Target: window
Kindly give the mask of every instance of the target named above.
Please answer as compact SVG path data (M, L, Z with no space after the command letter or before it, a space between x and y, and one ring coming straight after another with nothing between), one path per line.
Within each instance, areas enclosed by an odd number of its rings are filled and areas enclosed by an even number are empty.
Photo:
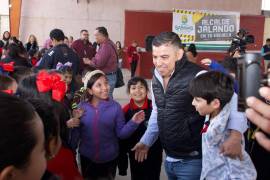
M10 31L9 10L9 0L0 0L0 5L1 3L0 10L0 40L2 37L2 35L4 31Z
M262 10L266 11L270 11L270 1L268 0L262 0Z

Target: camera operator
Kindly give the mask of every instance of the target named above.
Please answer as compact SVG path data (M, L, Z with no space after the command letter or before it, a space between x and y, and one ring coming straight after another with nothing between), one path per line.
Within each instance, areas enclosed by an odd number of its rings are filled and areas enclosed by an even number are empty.
M231 46L229 49L230 56L238 58L246 52L246 45L254 43L255 39L256 38L252 35L246 30L241 28L237 34L237 35L233 37L232 41Z

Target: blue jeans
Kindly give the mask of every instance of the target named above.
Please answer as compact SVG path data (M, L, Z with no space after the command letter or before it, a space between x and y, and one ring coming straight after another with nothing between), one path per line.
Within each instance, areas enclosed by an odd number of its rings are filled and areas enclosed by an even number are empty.
M109 95L112 100L113 98L113 93L115 86L117 78L116 80L117 77L115 72L114 74L110 74L105 76L107 77L110 87Z
M182 160L175 162L169 162L165 160L165 170L167 174L168 178L168 180L199 180L200 178L202 166L202 160L200 159L182 159Z

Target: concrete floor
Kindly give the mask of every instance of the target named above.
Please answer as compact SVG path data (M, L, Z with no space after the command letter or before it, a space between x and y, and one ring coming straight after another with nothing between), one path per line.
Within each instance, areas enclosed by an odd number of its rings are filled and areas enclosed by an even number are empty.
M129 97L126 90L126 86L123 86L125 87L118 88L114 90L114 99L122 105L124 105L128 103L129 101ZM122 69L123 74L125 83L125 85L127 85L127 83L130 78L130 71L129 71L126 69ZM126 175L128 176L116 176L115 180L130 180L130 174ZM161 175L160 180L165 180L167 179L166 174L164 170L164 168L162 165ZM147 81L150 89L150 85L151 81L149 78ZM164 159L165 155L165 153L163 156ZM151 97L150 95L147 97Z

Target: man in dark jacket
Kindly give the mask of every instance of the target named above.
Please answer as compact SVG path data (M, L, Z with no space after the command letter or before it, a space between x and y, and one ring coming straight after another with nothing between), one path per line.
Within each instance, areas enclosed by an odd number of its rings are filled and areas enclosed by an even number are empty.
M78 55L80 59L80 73L82 72L85 66L83 59L89 59L89 60L93 58L95 54L96 53L94 48L92 44L89 40L89 34L87 30L83 29L80 33L80 39L78 39L72 43L71 47L73 48Z
M64 43L64 40L65 36L62 30L58 29L53 29L50 33L50 37L52 41L53 46L43 57L40 61L38 65L38 67L48 69L56 69L56 67L58 63L62 63L63 65L68 62L72 63L72 67L73 73L75 76L79 71L79 65L80 61L78 55L70 48Z
M166 153L165 168L169 180L183 179L192 180L196 180L200 179L202 162L201 141L201 132L204 122L204 117L200 116L192 105L193 98L188 91L189 82L202 70L199 66L188 61L184 54L180 38L176 33L170 32L164 32L157 36L153 41L153 62L155 66L154 75L152 81L152 104L153 108L146 132L139 142L134 146L135 158L139 161L146 160L149 147L156 141L159 136L161 144ZM235 105L235 111L231 111L230 122L234 122L228 124L228 129L231 129L231 134L221 147L221 154L233 156L241 156L241 134L247 129L247 123L244 115L238 113Z

